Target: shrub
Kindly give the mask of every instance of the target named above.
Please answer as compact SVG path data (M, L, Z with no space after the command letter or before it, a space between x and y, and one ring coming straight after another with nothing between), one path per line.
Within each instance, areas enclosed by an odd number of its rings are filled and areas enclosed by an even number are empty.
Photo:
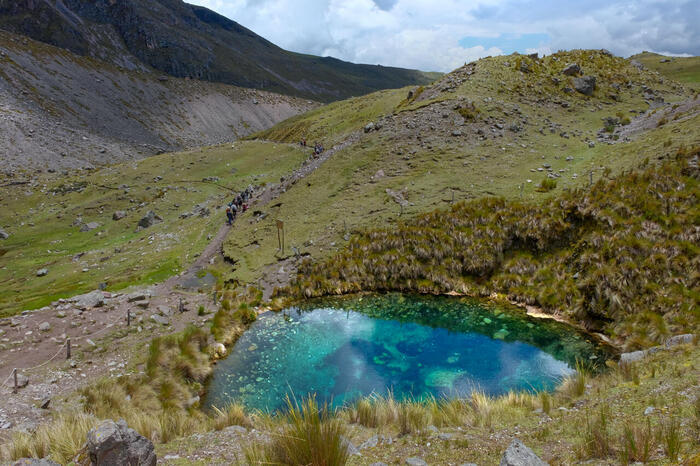
M598 414L592 419L590 413L587 413L586 424L584 429L581 448L579 452L580 456L584 458L591 457L603 459L609 456L613 450L612 445L612 441L609 429L609 408L606 404L600 407Z

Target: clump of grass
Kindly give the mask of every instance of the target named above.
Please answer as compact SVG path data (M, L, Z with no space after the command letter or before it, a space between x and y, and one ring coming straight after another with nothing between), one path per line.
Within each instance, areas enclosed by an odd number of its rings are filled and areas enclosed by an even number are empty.
M404 400L399 404L398 411L398 419L397 419L400 435L406 435L423 430L428 424L429 420L424 406L419 402L411 400Z
M622 446L620 456L622 463L626 464L635 461L647 462L650 457L653 444L653 435L650 421L647 419L646 426L640 426L632 422L628 422L624 424L620 442Z
M580 397L586 392L586 382L588 375L588 370L580 360L576 364L576 373L572 376L566 379L559 388L559 392L569 399L575 399Z
M243 406L235 403L231 403L221 409L214 407L214 416L212 420L213 429L220 430L230 426L236 426L251 427L252 423L250 419L247 415Z
M551 412L552 404L552 399L551 395L547 392L543 391L539 393L540 404L542 410L545 414L549 414Z
M203 316L206 314L206 310L204 306L202 305L201 304L198 308L197 315L199 316Z
M269 443L249 447L245 452L246 461L250 464L288 464L322 466L340 466L347 463L349 456L346 445L343 440L346 432L343 423L338 419L332 417L325 405L321 410L312 396L299 404L287 397L287 424L280 433L274 435Z
M603 459L606 458L613 452L612 441L609 424L610 414L609 408L606 404L600 407L596 416L591 417L590 413L587 413L586 424L584 428L582 442L579 453L582 458L588 458L590 457Z
M674 417L673 417L661 426L660 437L667 457L674 462L678 460L678 456L680 452L682 444L680 425L679 421ZM696 402L697 406L700 402Z
M548 192L554 190L557 186L557 181L549 178L544 178L540 183L536 189L537 192L543 192L541 193Z
M489 396L482 392L473 392L471 398L471 403L473 411L474 420L473 423L478 426L485 427L491 427L493 420L493 400Z

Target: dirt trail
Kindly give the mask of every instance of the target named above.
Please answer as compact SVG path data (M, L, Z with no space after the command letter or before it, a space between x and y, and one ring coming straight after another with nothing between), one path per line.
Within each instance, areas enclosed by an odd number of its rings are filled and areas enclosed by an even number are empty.
M184 273L172 277L162 283L127 294L104 293L104 306L81 309L69 300L62 300L44 309L0 320L0 429L0 440L7 438L12 430L31 430L47 419L52 410L61 409L60 395L67 394L99 377L126 375L128 364L135 352L141 351L153 337L178 331L191 324L204 327L212 314L201 316L195 311L200 305L211 312L216 309L210 294L186 290L182 285L208 266L209 262L222 253L222 246L232 226L222 225L204 250ZM307 159L302 166L275 184L253 194L250 211L263 207L273 201L300 180L312 173L337 152L360 140L360 132L350 135L346 140L321 154ZM29 378L29 385L13 394L12 368L20 368L19 373ZM66 359L66 338L71 340L72 351L71 360ZM52 398L49 409L40 409L41 400ZM165 317L166 325L157 322L153 316ZM185 304L187 312L177 312L181 301ZM126 328L127 312L131 317L131 326ZM146 299L133 301L136 295L143 295ZM293 267L287 267L286 273L293 273Z

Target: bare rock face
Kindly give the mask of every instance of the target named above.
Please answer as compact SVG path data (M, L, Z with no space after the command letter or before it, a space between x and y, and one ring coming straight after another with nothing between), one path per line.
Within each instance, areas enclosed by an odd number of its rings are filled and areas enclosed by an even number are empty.
M1 228L0 229L0 239L8 239L10 235Z
M91 464L97 466L125 465L156 466L157 459L152 442L128 427L124 420L117 421L106 420L87 433L87 446Z
M514 439L513 441L505 452L500 463L500 466L548 466L548 464L543 461L530 449L526 446L518 439Z

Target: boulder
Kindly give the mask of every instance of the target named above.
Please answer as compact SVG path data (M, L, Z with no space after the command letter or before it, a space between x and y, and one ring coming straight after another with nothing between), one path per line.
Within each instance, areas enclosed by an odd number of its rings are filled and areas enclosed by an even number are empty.
M645 69L644 65L640 62L636 60L632 60L631 59L630 64L639 70L643 70Z
M593 76L585 76L578 78L573 79L575 90L580 93L589 96L591 96L596 88L596 78Z
M1 228L0 229L0 239L4 240L9 238L10 235Z
M60 464L45 458L40 459L32 458L22 458L12 463L12 466L60 466Z
M638 361L642 359L646 356L646 351L635 351L621 354L619 363L624 364L631 363Z
M154 447L151 441L129 428L124 420L117 421L106 420L88 432L87 439L87 448L91 464L96 466L121 465L155 466L157 461Z
M94 230L100 227L100 224L97 222L89 222L91 223L83 224L81 225L80 230L82 232L86 232Z
M169 325L170 323L169 319L166 317L156 314L154 314L150 316L151 320L162 325Z
M571 63L573 64L569 64L563 69L562 73L565 75L570 76L575 76L579 74L581 70L580 66L576 63Z
M23 388L29 385L29 381L28 377L22 374L17 374L17 387L19 388Z
M163 221L163 219L152 211L149 211L138 223L138 227L143 229L148 228L154 225Z
M371 131L375 130L376 126L374 123L368 123L364 128L364 132L367 133L371 132Z
M48 322L41 322L43 323L39 324L39 330L43 332L46 332L51 330L51 324Z
M77 308L84 310L102 306L105 304L105 300L103 292L99 290L97 290L81 295L74 297L72 300L75 304Z
M677 346L683 344L689 344L693 343L695 336L692 334L684 334L682 335L676 335L667 339L666 344L667 347Z
M114 211L112 218L114 221L118 221L126 217L126 212L124 211L116 211L115 213Z
M518 439L514 439L505 452L500 462L500 466L548 466L548 464L543 461L530 449L526 446Z
M38 277L42 277L47 275L48 273L48 269L44 268L42 269L41 269L36 272L36 276Z

